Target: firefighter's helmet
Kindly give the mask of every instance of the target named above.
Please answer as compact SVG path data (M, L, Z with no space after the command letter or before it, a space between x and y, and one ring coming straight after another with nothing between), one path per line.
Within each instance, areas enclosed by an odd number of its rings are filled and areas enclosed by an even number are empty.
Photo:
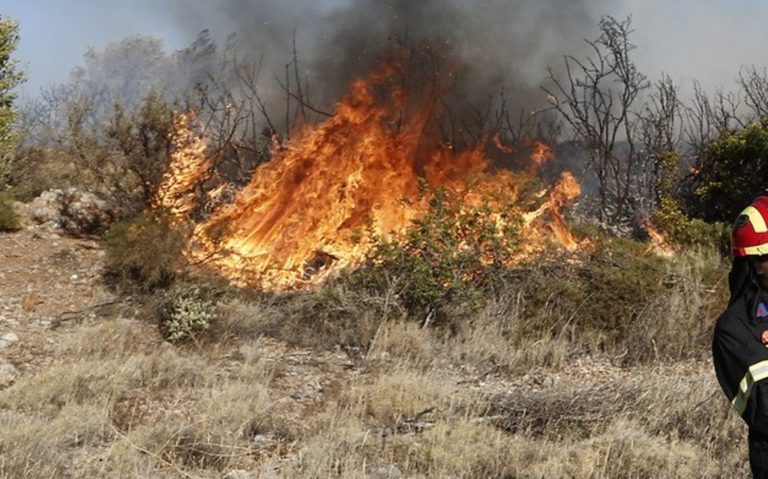
M768 196L760 196L753 201L751 205L743 210L737 218L733 226L732 233L732 248L734 256L739 257L768 255Z

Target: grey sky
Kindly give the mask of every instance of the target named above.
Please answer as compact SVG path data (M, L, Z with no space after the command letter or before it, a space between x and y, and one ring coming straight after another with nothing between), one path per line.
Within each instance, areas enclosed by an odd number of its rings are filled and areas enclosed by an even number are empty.
M639 47L636 57L642 70L652 78L657 78L662 71L669 73L676 81L686 83L696 78L709 90L722 86L731 88L739 67L746 64L765 65L768 61L764 52L768 43L768 2L761 0L623 0L616 2L592 0L595 15L608 14L623 17L632 13L636 32L634 39ZM65 80L73 66L80 62L83 54L89 46L98 48L133 34L145 34L162 38L170 51L190 44L199 30L210 27L215 37L222 37L230 32L216 31L226 28L216 12L233 0L211 0L205 3L206 15L186 15L183 0L0 0L0 12L20 21L22 40L17 56L28 73L28 82L24 89L25 95L35 94L41 86ZM329 8L350 0L318 0ZM260 18L253 21L255 27L269 18ZM279 4L287 0L274 0Z

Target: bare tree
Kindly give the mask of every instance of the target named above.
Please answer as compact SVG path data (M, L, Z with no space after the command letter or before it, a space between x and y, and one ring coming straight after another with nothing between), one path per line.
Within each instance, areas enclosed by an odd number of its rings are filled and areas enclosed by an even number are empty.
M726 92L719 90L710 98L697 81L693 83L693 96L689 102L681 104L681 108L683 124L682 129L683 139L686 146L686 162L695 173L701 169L706 149L722 132L744 127L749 121L743 114L741 93L735 92Z
M754 66L747 68L741 68L737 81L743 92L746 106L750 108L752 115L748 120L752 121L768 116L768 68L764 68L760 71Z
M640 166L639 171L644 173L638 177L638 185L639 189L637 197L640 202L638 207L645 211L651 211L656 205L662 192L658 191L660 176L669 174L668 168L682 169L682 164L678 160L676 165L669 165L668 160L672 157L676 157L683 137L681 108L678 96L678 89L669 76L663 75L661 80L655 83L653 89L643 109L637 116L640 127L640 142L643 152L640 156Z
M632 110L641 92L649 87L649 82L637 68L631 57L631 53L636 47L630 42L631 28L631 17L621 22L612 17L604 17L599 24L601 34L595 41L587 41L593 55L583 60L570 55L564 57L565 77L561 77L550 70L548 79L551 85L542 87L550 99L552 108L559 112L578 140L585 146L590 169L598 180L598 218L616 225L631 216L634 199L632 195L637 190L635 180L637 171L641 164L641 149L638 144L638 119Z

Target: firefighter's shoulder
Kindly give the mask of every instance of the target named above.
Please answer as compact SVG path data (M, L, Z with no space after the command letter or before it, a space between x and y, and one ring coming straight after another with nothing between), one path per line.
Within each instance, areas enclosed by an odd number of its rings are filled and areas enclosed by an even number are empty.
M749 319L748 306L745 298L742 297L735 300L719 317L715 326L715 336L723 335L733 337L743 337L749 330Z

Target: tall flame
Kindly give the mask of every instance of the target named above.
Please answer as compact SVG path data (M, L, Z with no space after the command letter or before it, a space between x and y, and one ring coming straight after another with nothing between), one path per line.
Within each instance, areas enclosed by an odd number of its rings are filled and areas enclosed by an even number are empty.
M258 168L248 185L239 192L233 202L221 208L195 230L189 256L206 261L234 282L259 285L266 288L283 289L318 282L333 271L360 261L371 246L359 233L366 230L384 238L401 233L428 209L428 196L422 195L425 181L430 188L447 188L459 195L466 207L476 207L490 199L500 206L519 203L522 188L553 155L551 148L544 143L530 143L530 167L525 172L493 171L485 152L491 144L483 144L458 154L448 145L441 144L429 127L436 103L428 98L413 108L403 90L392 86L391 77L398 71L396 66L385 64L366 78L353 81L349 92L337 106L335 114L320 125L306 127L296 133L270 161ZM517 211L524 219L523 234L530 246L527 251L539 251L546 242L555 241L569 248L576 246L560 211L580 193L578 183L570 173L564 173L556 185L537 194L539 207L530 212ZM179 165L172 167L164 193L158 195L158 204L168 206L166 198L185 198L191 181L200 181L194 172L205 168L204 147L180 134L180 141L196 154L179 154ZM188 202L171 202L171 208L183 215L190 210ZM497 138L490 139L502 153L512 152ZM411 113L405 117L406 105ZM538 225L546 217L545 226Z
M212 167L212 163L206 154L207 146L205 139L195 134L192 127L195 117L193 113L185 113L177 116L174 120L171 161L152 202L154 207L167 210L173 218L186 220L191 212L196 208L197 203L193 190L205 177Z

